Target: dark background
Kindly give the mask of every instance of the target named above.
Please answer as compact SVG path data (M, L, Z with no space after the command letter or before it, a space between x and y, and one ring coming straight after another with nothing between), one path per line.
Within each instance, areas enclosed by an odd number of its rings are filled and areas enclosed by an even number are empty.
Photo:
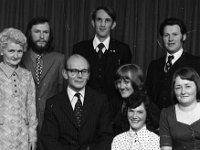
M32 17L39 16L45 16L50 20L54 35L54 40L55 50L63 53L67 58L72 52L72 45L82 40L88 39L93 37L94 33L91 23L91 11L96 7L102 5L106 5L115 9L117 13L117 26L112 32L113 37L126 43L130 46L133 58L132 62L140 65L145 72L151 60L161 57L165 52L162 48L162 42L159 36L158 31L160 23L167 17L176 17L184 20L188 28L187 39L184 46L187 51L195 55L200 55L200 0L0 0L0 32L5 28L12 27L17 28L25 32L28 23Z

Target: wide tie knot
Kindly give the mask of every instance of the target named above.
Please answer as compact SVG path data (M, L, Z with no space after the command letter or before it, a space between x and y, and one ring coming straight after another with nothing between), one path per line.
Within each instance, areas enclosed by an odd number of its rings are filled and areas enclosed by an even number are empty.
M169 55L168 58L167 63L166 61L165 69L164 67L165 72L168 72L172 66L172 61L174 58L174 56L173 55Z
M174 56L173 55L169 55L168 58L168 62L171 62L174 58Z
M99 51L101 48L101 50L105 47L103 43L101 43L98 45Z

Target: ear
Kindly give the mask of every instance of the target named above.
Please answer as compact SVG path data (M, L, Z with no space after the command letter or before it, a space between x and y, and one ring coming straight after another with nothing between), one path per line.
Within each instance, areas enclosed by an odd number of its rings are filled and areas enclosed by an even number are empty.
M113 30L116 26L116 21L114 21L111 28Z
M62 72L63 78L67 80L68 79L68 75L66 69L63 69Z
M93 27L94 28L95 28L95 24L93 19L91 22L91 23Z
M182 40L185 41L186 39L186 34L183 34L183 36Z

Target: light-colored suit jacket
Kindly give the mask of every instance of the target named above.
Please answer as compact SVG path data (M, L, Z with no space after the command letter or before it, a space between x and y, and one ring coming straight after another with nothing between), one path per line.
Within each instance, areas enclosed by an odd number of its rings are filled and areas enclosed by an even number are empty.
M59 93L63 90L63 82L64 82L62 74L62 70L64 67L64 55L60 53L56 52L52 52L48 53L45 53L42 58L43 60L43 66L40 84L40 88L36 88L36 105L38 121L38 126L39 134L41 129L43 121L44 113L46 102L47 99ZM35 66L34 61L31 56L31 50L30 50L25 53L24 54L24 55L21 62L22 66L31 71L34 79L36 82L35 71L34 65Z

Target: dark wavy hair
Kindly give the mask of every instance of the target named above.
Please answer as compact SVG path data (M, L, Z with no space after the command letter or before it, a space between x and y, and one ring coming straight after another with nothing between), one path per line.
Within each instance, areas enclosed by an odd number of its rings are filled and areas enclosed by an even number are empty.
M180 28L182 35L187 33L187 29L186 26L182 20L177 18L168 18L166 19L161 23L159 31L161 36L163 36L164 32L164 28L169 25L178 25Z
M49 52L53 50L53 47L52 43L53 39L53 35L51 27L48 19L42 16L38 17L35 17L31 19L27 26L26 34L28 46L28 49L32 48L31 47L32 39L31 32L32 26L40 24L48 23L50 28L50 32L48 44L49 44L49 48L46 50Z
M154 130L151 128L152 122L151 118L154 116L151 116L151 113L149 107L150 109L150 101L148 97L144 91L139 91L135 92L127 98L126 99L126 103L125 108L123 112L123 116L125 120L126 118L127 123L128 121L127 116L128 108L134 109L138 107L143 103L147 114L146 121L146 125L149 130Z

